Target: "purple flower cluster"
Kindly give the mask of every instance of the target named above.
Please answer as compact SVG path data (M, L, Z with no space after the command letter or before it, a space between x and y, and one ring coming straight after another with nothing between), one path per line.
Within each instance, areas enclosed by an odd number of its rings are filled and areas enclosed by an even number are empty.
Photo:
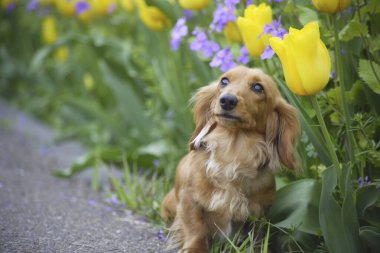
M171 33L171 46L172 50L177 51L183 38L184 37L188 35L188 28L186 25L186 20L185 18L181 18L177 20L176 24Z
M211 61L209 65L214 68L219 67L222 72L224 72L236 66L236 64L234 61L234 55L231 53L230 48L231 47L226 47L218 52Z
M237 63L245 64L249 64L250 57L246 46L242 46L240 49L240 53L235 57L233 51L230 47L222 47L210 37L214 32L221 33L228 23L236 21L237 17L235 14L237 10L237 5L242 1L236 0L217 0L217 7L213 14L213 19L208 28L203 29L199 27L195 27L191 34L194 38L190 45L190 50L202 53L204 57L211 59L209 65L214 68L218 68L222 71L226 71L231 68L237 65ZM174 51L178 50L180 44L184 37L188 36L189 32L186 22L193 18L193 13L186 13L183 18L178 19L176 24L171 33L171 47ZM274 20L269 24L265 25L263 32L260 36L266 34L283 39L284 35L288 33L281 25L281 16L278 20ZM260 58L265 59L273 58L274 52L268 44ZM245 2L248 6L253 2L249 0ZM284 0L273 0L269 2L281 2Z
M271 24L266 24L264 27L263 33L270 34L272 34L273 37L278 37L282 39L285 37L283 36L289 32L282 27L281 20L281 15L278 20L273 20Z
M190 49L194 51L198 51L202 52L204 56L208 58L212 56L215 52L217 52L220 48L219 44L213 41L208 39L206 32L202 31L199 27L196 27L192 33L192 34L196 36L195 40L190 44Z
M278 20L273 20L272 23L268 24L267 23L264 27L263 33L259 36L261 36L264 34L270 34L274 37L278 37L282 39L284 38L285 34L289 33L282 27L281 20L281 15ZM268 44L264 50L264 51L261 56L261 59L269 59L273 57L274 53L273 49L271 48L269 44Z
M213 31L222 32L222 31L227 24L228 22L232 22L236 20L236 15L234 14L236 10L235 6L237 1L233 1L229 0L231 1L225 1L226 3L225 4L227 5L218 4L217 8L214 13L213 16L213 20L210 26L211 31Z
M358 185L360 188L366 186L366 185L370 185L371 183L371 182L368 177L369 176L365 176L363 181L362 177L360 177L357 181Z

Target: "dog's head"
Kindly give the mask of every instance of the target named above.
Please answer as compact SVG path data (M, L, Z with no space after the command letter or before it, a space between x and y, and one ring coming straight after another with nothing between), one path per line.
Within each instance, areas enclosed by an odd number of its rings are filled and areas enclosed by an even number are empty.
M240 66L232 69L222 75L218 81L199 89L193 98L194 106L194 119L196 124L196 128L190 140L190 149L196 149L195 141L213 130L216 126L225 128L235 131L243 131L254 132L263 136L268 146L271 158L272 167L278 167L280 163L291 169L297 168L296 154L295 147L300 128L296 110L283 99L274 82L269 76L259 69L252 69Z

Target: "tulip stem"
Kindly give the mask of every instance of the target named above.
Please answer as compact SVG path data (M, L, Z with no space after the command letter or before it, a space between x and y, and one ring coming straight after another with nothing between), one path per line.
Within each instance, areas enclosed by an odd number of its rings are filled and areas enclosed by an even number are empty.
M355 165L355 159L354 146L355 140L353 134L351 130L351 118L345 92L346 92L346 86L345 82L343 65L341 47L339 37L339 32L337 22L337 15L333 15L334 36L335 44L335 55L337 70L337 75L340 85L340 91L343 110L344 117L345 121L345 130L347 135L348 145L348 156L351 162Z
M314 109L316 113L317 118L327 145L328 151L330 154L334 166L338 171L340 168L340 166L338 158L330 135L328 131L324 120L321 111L320 107L317 100L316 95L312 95L314 96L311 96L311 101Z

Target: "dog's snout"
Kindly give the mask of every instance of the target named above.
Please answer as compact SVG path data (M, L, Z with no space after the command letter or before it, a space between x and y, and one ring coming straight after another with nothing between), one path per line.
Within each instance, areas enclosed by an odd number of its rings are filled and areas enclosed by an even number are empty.
M229 111L235 108L238 102L237 96L229 94L224 94L220 99L220 105L224 110Z

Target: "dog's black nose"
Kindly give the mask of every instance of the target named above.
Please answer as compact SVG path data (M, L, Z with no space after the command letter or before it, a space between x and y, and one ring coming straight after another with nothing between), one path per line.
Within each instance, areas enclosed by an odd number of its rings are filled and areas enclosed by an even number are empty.
M220 104L223 110L229 111L235 108L238 102L238 100L236 96L229 94L224 94L220 99Z

